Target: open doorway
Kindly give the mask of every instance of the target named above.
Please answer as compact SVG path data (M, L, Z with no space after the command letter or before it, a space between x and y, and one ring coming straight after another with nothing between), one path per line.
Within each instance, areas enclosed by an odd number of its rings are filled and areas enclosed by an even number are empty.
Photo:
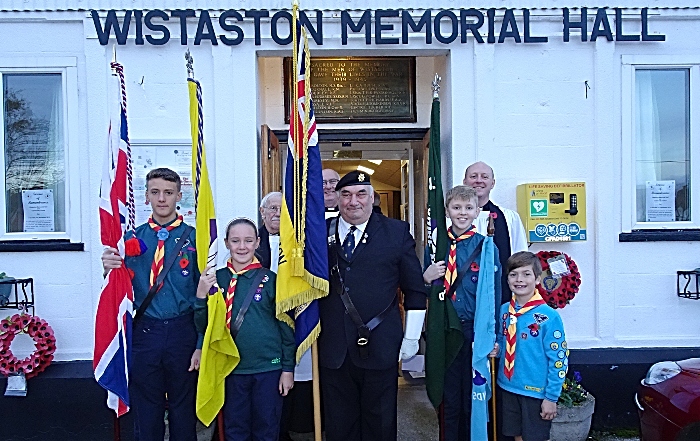
M416 250L421 262L425 245L425 227L427 192L426 184L428 136L427 129L415 129L400 131L395 129L337 130L319 129L319 144L323 167L335 169L341 176L361 166L370 175L373 186L379 195L380 207L383 215L408 222L412 233L416 241ZM261 125L261 141L259 153L261 197L271 191L281 191L284 159L286 155L287 130L272 131L267 125Z

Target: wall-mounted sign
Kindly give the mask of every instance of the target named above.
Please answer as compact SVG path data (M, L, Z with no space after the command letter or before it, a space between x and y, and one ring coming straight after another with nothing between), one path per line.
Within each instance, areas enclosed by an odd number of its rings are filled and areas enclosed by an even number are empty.
M356 34L364 34L365 45L393 45L408 44L410 34L424 34L426 44L437 44L465 43L472 38L478 43L548 43L548 36L538 36L531 26L529 9L443 9L435 11L428 9L419 14L397 9L355 11L341 10L339 21L335 12L325 25L335 35L340 34L341 45L347 45L349 36ZM271 38L276 44L284 46L292 44L292 14L286 10L269 11L264 9L215 11L186 9L148 10L109 11L102 18L96 10L90 10L100 45L108 45L113 32L118 45L124 45L132 37L136 45L164 45L171 41L171 28L179 26L179 42L185 47L192 38L195 46L204 43L234 46L242 43L246 35L243 25L251 24L255 45L261 45L263 36ZM572 14L568 8L562 8L563 42L569 42L572 32L579 33L581 42L592 41L604 38L608 41L643 42L665 41L665 34L649 33L648 8L642 8L635 19L627 15L630 10L622 8L592 8L580 7ZM299 23L308 30L310 38L320 47L324 44L324 11L307 11L300 11ZM308 18L315 13L315 23ZM629 28L641 30L630 32Z
M415 57L398 57L374 58L370 57L320 58L311 58L311 87L314 110L317 122L416 122L415 77ZM289 124L289 116L291 104L292 70L292 59L288 57L284 61L284 82L285 122Z

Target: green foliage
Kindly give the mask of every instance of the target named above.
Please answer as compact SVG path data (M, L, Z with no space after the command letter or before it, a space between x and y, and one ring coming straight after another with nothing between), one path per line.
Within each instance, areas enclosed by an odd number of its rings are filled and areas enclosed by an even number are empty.
M581 405L587 400L588 392L580 385L581 377L579 372L574 372L573 377L565 379L559 399L557 403L568 408Z

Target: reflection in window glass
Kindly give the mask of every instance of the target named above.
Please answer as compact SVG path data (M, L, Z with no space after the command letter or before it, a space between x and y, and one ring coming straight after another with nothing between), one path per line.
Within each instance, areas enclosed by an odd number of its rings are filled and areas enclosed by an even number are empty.
M3 103L6 209L6 232L41 231L65 231L65 182L63 120L62 109L61 74L3 74ZM25 213L25 205L34 209L32 213ZM53 210L46 208L51 206L49 200L53 201ZM27 205L33 197L32 205Z
M637 198L637 221L689 221L691 216L690 197L690 132L689 87L690 73L689 69L637 69L635 73L636 95L636 114L635 127L636 149L635 162Z

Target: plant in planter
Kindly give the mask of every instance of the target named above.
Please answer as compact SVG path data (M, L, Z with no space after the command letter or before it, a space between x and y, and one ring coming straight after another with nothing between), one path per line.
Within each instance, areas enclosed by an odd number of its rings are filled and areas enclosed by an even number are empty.
M595 405L595 398L580 385L581 377L580 372L574 372L573 377L566 377L557 406L557 415L552 422L552 428L550 434L550 439L558 441L586 441L590 430L591 421Z

